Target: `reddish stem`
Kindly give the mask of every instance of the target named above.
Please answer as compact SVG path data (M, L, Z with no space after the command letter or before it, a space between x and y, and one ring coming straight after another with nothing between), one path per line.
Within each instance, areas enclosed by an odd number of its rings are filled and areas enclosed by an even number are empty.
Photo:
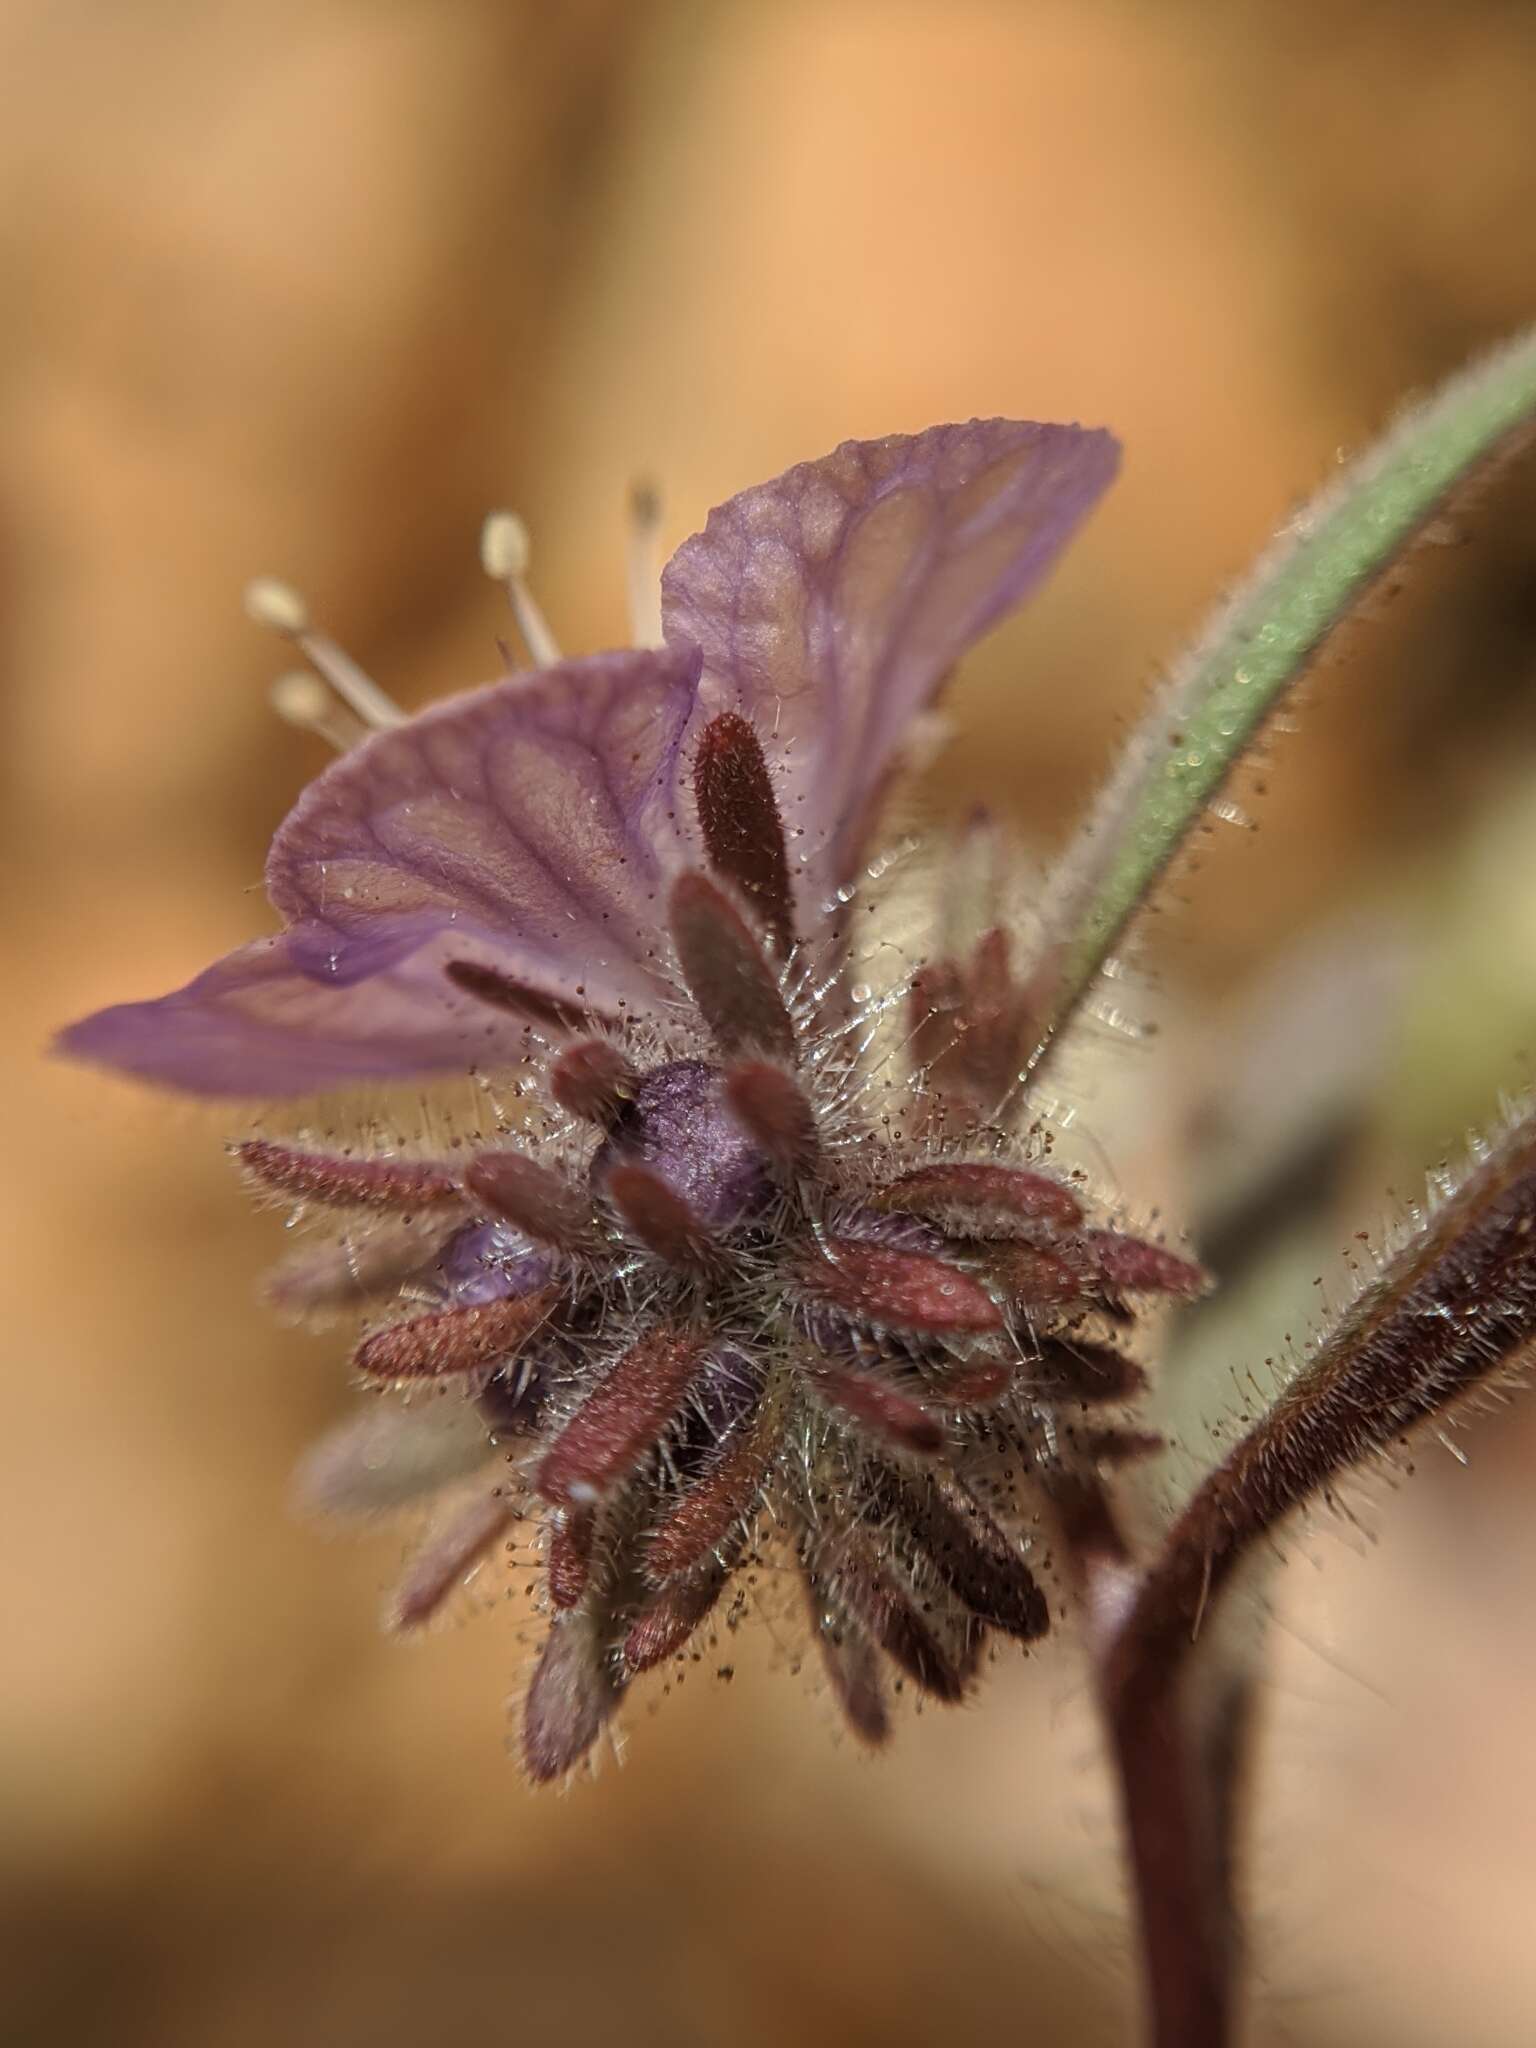
M1231 2048L1239 1942L1233 1900L1236 1775L1246 1726L1246 1687L1230 1688L1214 1713L1196 1711L1188 1662L1178 1658L1124 1672L1115 1656L1125 1618L1133 1609L1140 1578L1102 1490L1085 1487L1063 1517L1083 1592L1097 1696L1118 1791L1131 1892L1140 1928L1150 2048Z

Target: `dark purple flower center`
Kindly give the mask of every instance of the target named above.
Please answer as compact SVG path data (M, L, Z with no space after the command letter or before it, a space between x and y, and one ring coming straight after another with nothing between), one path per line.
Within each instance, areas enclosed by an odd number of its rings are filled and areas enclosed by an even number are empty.
M620 1165L640 1165L653 1171L682 1198L699 1221L713 1230L726 1230L760 1209L773 1187L766 1156L728 1107L722 1070L704 1060L680 1058L646 1072L591 1162L593 1191L602 1194L609 1171Z

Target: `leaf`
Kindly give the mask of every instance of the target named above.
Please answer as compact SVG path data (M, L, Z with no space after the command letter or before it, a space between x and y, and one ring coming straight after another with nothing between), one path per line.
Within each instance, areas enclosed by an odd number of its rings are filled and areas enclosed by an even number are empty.
M1533 329L1457 374L1430 400L1408 410L1385 436L1330 483L1291 521L1177 664L1060 864L1045 905L1046 990L1039 1054L1072 1014L1144 900L1286 691L1302 678L1336 630L1449 501L1518 452L1536 432L1536 336Z

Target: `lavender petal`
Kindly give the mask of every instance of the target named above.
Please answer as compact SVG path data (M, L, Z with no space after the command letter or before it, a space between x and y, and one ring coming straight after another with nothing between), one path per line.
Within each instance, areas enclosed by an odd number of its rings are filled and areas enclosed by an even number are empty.
M510 1062L527 1046L524 1027L451 989L434 946L353 987L324 984L295 968L285 936L256 941L227 955L183 988L162 997L110 1007L72 1024L55 1042L58 1052L198 1096L264 1098L301 1095L351 1083Z
M266 872L270 899L290 923L294 964L333 985L375 977L433 939L465 939L464 956L557 998L603 1010L654 1005L665 986L656 966L665 881L687 853L669 809L685 725L693 705L698 662L691 650L633 650L574 661L452 699L345 755L307 790L275 837Z
M704 673L689 740L725 710L753 722L772 768L790 844L803 922L812 929L819 906L850 874L907 729L964 650L1032 591L1115 474L1119 445L1102 430L990 419L842 447L727 501L673 557L662 577L663 620L668 643L701 649Z

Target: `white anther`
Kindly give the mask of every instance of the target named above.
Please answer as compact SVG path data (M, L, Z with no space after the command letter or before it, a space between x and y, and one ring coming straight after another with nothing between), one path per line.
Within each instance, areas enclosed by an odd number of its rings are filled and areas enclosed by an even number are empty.
M663 643L660 595L659 539L661 520L661 500L653 483L642 479L632 484L629 505L629 533L627 555L627 582L632 641L636 647L660 647Z
M288 671L276 679L269 689L269 703L274 712L287 723L323 738L340 752L348 751L367 735L368 728L338 701L318 676L307 670Z
M525 524L516 514L504 509L491 512L482 525L480 548L481 561L487 575L505 586L517 629L534 667L550 667L561 661L560 649L526 582L532 549Z
M252 620L292 641L341 701L367 729L385 730L405 723L405 714L332 639L312 629L307 604L296 590L277 579L259 576L245 587L245 609ZM288 701L297 702L291 691L287 692Z
M289 637L297 637L307 630L309 622L308 608L301 594L290 585L273 577L258 577L248 583L244 593L244 605L248 616L256 623Z
M491 580L502 582L526 575L530 558L530 544L526 525L515 513L500 509L488 515L482 527L480 550L482 567Z
M271 684L268 695L271 708L286 722L304 729L314 729L319 721L333 705L333 700L321 680L308 670L287 671Z

